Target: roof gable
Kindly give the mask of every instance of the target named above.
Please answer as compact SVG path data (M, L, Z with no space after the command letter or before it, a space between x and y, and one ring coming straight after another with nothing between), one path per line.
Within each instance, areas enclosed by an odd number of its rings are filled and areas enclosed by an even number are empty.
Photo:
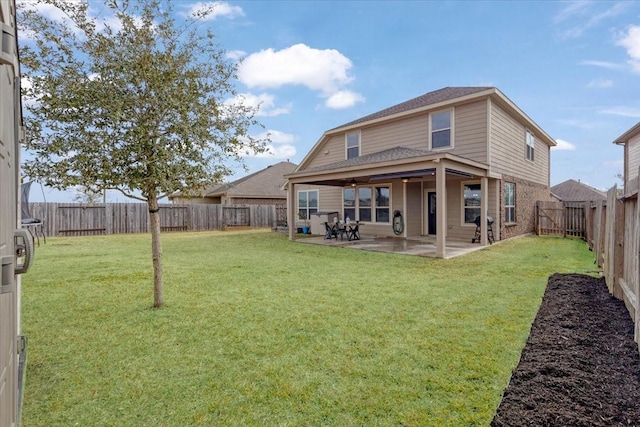
M580 202L589 201L606 200L606 193L575 180L571 179L551 187L551 192L557 196L563 201L568 202Z
M493 89L493 87L446 87L441 89L424 94L420 96L384 109L334 128L337 129L371 121L383 118L397 114L438 104L443 102L450 101L467 96Z
M251 196L270 197L286 197L286 192L281 188L285 180L284 175L291 173L296 169L297 165L287 161L283 161L229 183L215 187L206 193L204 197L213 197L225 195L228 197L247 197Z
M354 129L362 128L371 125L381 125L399 118L427 112L441 108L446 108L467 102L488 98L492 100L505 109L508 114L516 118L533 131L538 138L547 145L551 147L557 145L554 140L516 105L501 92L498 88L489 86L482 86L478 87L447 87L424 94L420 96L346 123L326 131L314 145L301 162L297 170L305 170L309 163L320 151L326 141L334 135Z

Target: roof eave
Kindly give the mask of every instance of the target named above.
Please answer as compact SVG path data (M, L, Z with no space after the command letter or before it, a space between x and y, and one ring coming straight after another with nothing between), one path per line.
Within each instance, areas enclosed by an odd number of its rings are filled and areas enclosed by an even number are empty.
M317 176L325 176L336 175L345 177L351 177L356 173L360 171L365 171L372 168L382 168L392 166L398 166L416 164L422 164L426 162L435 162L443 160L450 160L469 167L484 171L483 173L489 173L489 169L487 165L447 153L436 153L423 156L410 157L403 159L390 160L386 161L355 166L348 166L339 168L314 171L308 171L295 172L285 176L288 182L298 183L302 179Z
M503 93L498 89L496 87L495 95L502 101L514 112L523 118L530 127L535 130L537 134L542 136L546 144L551 147L557 146L557 142L549 135L532 119L521 109Z
M640 133L640 122L637 123L637 124L627 131L614 140L613 143L617 145L625 145L628 141L630 139L637 134Z
M406 116L410 116L431 110L435 110L445 108L445 107L481 98L497 93L497 88L489 88L489 89L431 104L378 118L345 126L338 127L325 132L325 135L329 135L337 133L341 133L350 130L369 126L390 121L393 121Z

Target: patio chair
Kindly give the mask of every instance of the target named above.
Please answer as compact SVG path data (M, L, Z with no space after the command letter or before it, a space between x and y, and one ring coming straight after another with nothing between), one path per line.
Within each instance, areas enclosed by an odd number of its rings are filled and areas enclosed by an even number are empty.
M325 239L331 239L334 237L337 239L338 234L337 227L333 226L330 226L328 222L325 222Z
M41 219L33 218L30 210L29 201L29 195L32 182L27 182L22 184L21 185L21 226L27 229L32 236L37 241L38 247L40 244L39 235L42 235L45 245L46 243L46 236L44 230L44 221Z
M348 240L360 240L359 227L359 223L354 224L356 225L351 225L349 226L349 230L347 231L348 235Z

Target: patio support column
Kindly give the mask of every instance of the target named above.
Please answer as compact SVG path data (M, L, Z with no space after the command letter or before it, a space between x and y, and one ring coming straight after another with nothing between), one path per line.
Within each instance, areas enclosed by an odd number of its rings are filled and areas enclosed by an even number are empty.
M436 256L443 259L446 255L446 228L447 224L446 219L446 171L445 166L441 160L440 162L436 163L436 217L437 221L436 230Z
M296 216L295 208L296 200L295 189L295 185L289 181L288 186L288 200L287 198L288 208L287 210L288 216L287 220L288 222L289 240L296 240L294 239L296 228L295 220Z
M403 205L402 212L404 212L405 218L405 225L403 228L403 238L407 238L407 230L406 223L408 219L407 200L407 183L402 180L403 196Z
M487 177L481 177L481 206L480 204L481 211L481 237L480 242L482 246L487 246L488 242L487 235L487 218L488 196L488 181Z

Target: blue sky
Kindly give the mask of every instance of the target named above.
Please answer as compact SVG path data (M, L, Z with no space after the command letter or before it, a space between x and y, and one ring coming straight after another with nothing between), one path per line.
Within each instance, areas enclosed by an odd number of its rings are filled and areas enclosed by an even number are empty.
M623 172L623 149L611 142L640 121L640 2L474 1L387 1L241 1L237 2L217 2L211 19L201 24L218 35L218 41L231 57L243 59L236 88L248 104L260 105L258 117L272 137L271 154L245 158L251 173L286 159L298 164L326 130L395 104L446 86L496 86L559 143L551 154L551 186L571 178L600 189L607 189L620 182L615 176ZM44 188L47 201L71 201L72 192L62 194ZM176 12L185 13L203 4L181 0L174 3ZM32 189L32 200L42 200L41 189ZM126 201L115 192L108 197L110 201ZM97 12L103 2L90 2ZM232 180L245 174L240 167Z

